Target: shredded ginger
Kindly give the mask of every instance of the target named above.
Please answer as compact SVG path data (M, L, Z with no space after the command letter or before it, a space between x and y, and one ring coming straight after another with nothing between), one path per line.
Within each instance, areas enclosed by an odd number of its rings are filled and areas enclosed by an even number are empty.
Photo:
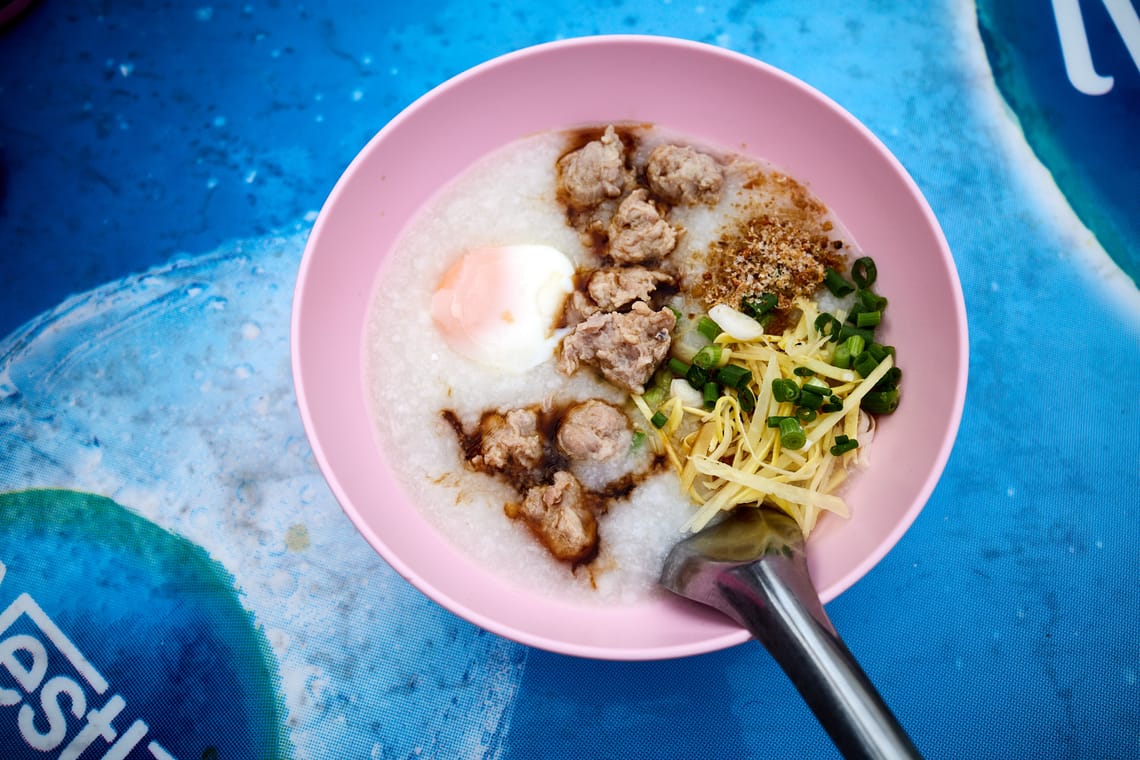
M690 394L672 394L657 408L667 419L660 428L654 428L658 443L679 475L682 490L699 506L683 530L699 531L716 516L739 505L766 502L778 507L795 519L807 537L824 511L846 518L850 514L846 503L837 493L852 467L864 464L874 424L870 415L860 412L860 401L894 364L889 355L866 377L830 364L835 344L813 326L819 311L813 302L801 298L796 304L801 318L780 336L764 334L743 340L722 332L715 341L722 346L721 362L747 367L753 375L749 387L756 399L754 412L746 413L734 392L721 395L711 410L694 405ZM827 384L843 409L819 413L813 421L801 421L807 442L797 451L782 447L778 428L768 426L768 417L796 415L796 403L774 399L771 381L779 379ZM841 434L860 442L860 447L836 457L829 451ZM647 421L655 413L640 395L632 398ZM805 378L793 373L798 366L815 374Z

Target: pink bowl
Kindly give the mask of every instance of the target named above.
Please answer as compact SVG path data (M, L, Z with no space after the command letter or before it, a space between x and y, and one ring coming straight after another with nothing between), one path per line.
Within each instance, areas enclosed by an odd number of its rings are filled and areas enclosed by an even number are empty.
M486 153L536 131L612 121L650 122L767 160L810 185L879 265L881 290L892 299L888 341L896 346L905 375L901 409L881 422L872 452L873 464L846 494L855 515L848 521L824 520L809 543L810 569L823 601L830 601L870 570L904 534L932 492L952 448L964 402L968 357L965 307L951 254L932 211L903 167L863 125L825 96L789 75L749 57L690 41L644 36L604 36L561 41L521 50L475 67L432 90L387 124L361 151L338 182L317 219L300 266L292 318L292 364L301 415L320 468L347 515L370 544L403 576L440 605L485 629L526 644L571 655L626 660L668 658L716 650L748 640L748 633L718 614L669 596L629 607L585 607L536 595L485 569L438 533L403 492L388 463L399 454L381 450L376 440L365 383L365 321L380 264L407 221L435 192ZM647 74L632 88L611 72L632 67Z

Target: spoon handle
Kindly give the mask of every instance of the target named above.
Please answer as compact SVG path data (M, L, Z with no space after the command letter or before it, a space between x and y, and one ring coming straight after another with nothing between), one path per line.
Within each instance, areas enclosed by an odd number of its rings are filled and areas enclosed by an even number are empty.
M793 683L844 757L883 760L899 758L922 758L919 752L834 629L823 610L801 554L790 558L769 556L760 561L738 567L720 575L717 584L723 598L738 619L767 649Z

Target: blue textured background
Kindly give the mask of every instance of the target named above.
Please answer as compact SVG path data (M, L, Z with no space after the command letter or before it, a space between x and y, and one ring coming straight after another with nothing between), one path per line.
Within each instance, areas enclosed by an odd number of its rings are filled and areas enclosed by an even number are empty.
M837 627L927 757L1124 758L1140 754L1140 293L1079 218L1021 131L1033 120L1004 106L988 60L1041 61L1062 88L1047 7L1021 2L990 18L989 59L971 3L839 2L525 2L384 4L361 2L146 3L41 1L0 37L0 337L78 293L113 284L80 302L85 320L118 317L122 292L146 300L153 282L129 276L156 266L179 306L156 321L136 308L128 314L152 332L116 333L103 349L50 313L0 347L0 488L64 484L108 494L205 547L236 575L279 655L296 757L694 758L715 757L833 757L836 753L779 670L757 644L679 661L629 664L575 660L500 642L433 606L393 576L357 537L316 475L290 404L286 338L289 291L305 233L340 172L374 132L426 89L491 56L559 37L611 32L664 33L722 45L777 65L822 90L867 124L910 170L944 227L961 275L970 321L971 381L961 434L942 481L917 523L884 561L827 609ZM1093 55L1118 78L1119 117L1102 125L1106 135L1134 132L1136 70L1103 20L1096 27ZM1109 161L1126 177L1140 176L1137 150L1114 152L1091 125L1088 139L1065 149L1066 167ZM1097 197L1103 212L1134 224L1137 196L1124 188ZM264 403L275 414L245 446L245 427L226 424ZM140 407L152 403L191 433L165 432ZM155 377L140 356L173 351L172 342L185 342ZM70 340L84 344L82 358L53 373ZM204 472L220 481L217 490L189 497ZM1027 90L1009 102L1056 111ZM297 524L306 525L312 542L287 543ZM218 408L206 385L231 401Z

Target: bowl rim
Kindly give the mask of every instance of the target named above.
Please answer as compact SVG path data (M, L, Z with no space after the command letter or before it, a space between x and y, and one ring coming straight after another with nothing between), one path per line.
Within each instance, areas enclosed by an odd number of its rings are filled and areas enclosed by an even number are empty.
M291 368L296 399L304 430L319 468L342 510L372 548L401 576L437 604L473 624L512 641L556 653L592 659L629 661L668 659L708 653L749 641L751 636L745 629L733 629L690 643L619 648L609 645L569 643L512 627L468 605L423 577L366 522L338 475L315 428L304 376L301 332L307 284L316 248L329 221L329 213L375 145L418 113L430 101L493 68L568 48L620 45L660 45L683 48L758 69L811 97L857 132L901 180L908 194L916 201L950 276L947 280L960 338L957 348L952 404L934 461L910 505L870 553L847 572L822 602L829 603L866 575L897 544L925 506L941 478L956 441L964 409L969 365L968 325L961 282L946 237L926 197L901 162L872 131L837 102L803 80L758 58L708 43L673 36L649 34L603 34L571 37L523 47L482 61L428 89L388 121L360 148L343 171L320 209L306 242L294 288L290 324Z

